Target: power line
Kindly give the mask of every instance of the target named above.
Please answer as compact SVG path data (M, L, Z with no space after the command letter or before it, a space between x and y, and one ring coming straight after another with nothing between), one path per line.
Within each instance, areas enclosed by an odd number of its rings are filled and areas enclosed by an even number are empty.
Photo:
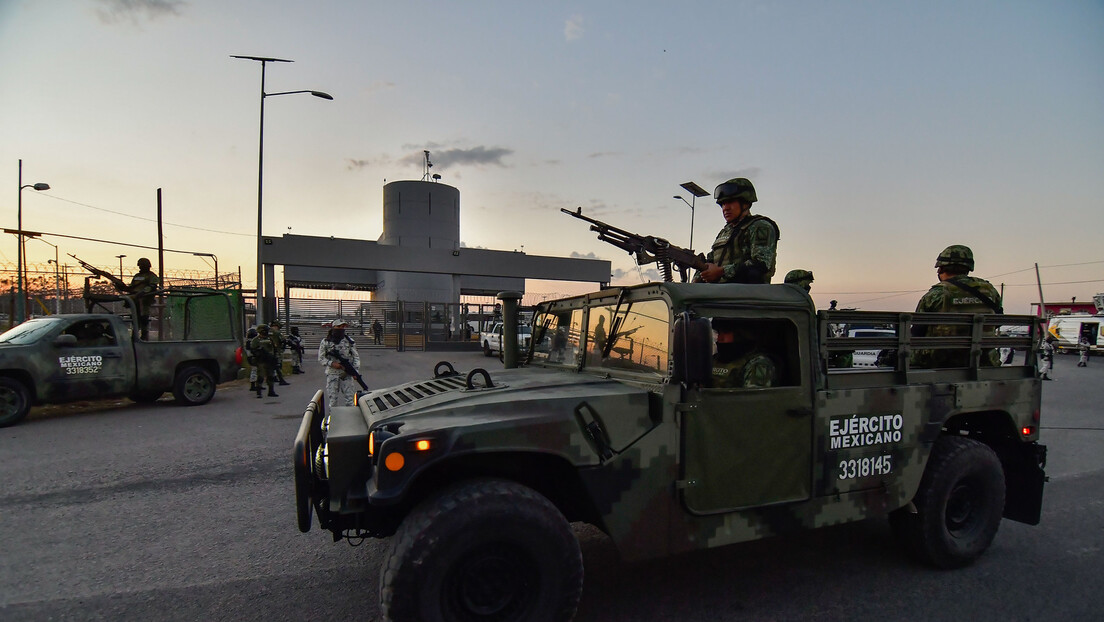
M40 196L84 207L95 210L135 219L142 220L148 222L157 222L156 219L138 216L95 206L88 204L59 197L55 194L42 194ZM253 237L253 234L245 233L223 231L168 222L162 222L166 225L205 232L248 237Z

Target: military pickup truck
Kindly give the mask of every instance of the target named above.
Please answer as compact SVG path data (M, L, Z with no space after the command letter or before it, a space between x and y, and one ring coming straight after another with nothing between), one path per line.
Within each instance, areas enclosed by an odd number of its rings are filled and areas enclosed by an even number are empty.
M42 317L26 321L0 335L0 427L13 425L24 419L33 405L70 402L83 399L127 396L138 402L154 401L170 390L178 403L189 406L207 403L214 395L217 384L235 379L241 366L240 333L229 298L219 291L190 290L163 290L163 301L150 341L140 340L132 319L135 315L130 297L99 295L97 304L104 309L103 313L67 314Z
M582 558L569 522L588 522L606 532L625 560L652 558L870 518L886 518L906 550L937 568L969 565L989 547L1003 518L1036 525L1040 519L1046 451L1039 442L1041 385L1031 356L1021 366L983 367L989 348L1033 349L1040 335L1036 318L1025 316L816 311L807 293L792 285L678 284L669 282L614 289L540 304L534 317L532 346L521 369L458 371L440 362L431 378L357 395L356 406L327 409L320 392L305 411L293 449L298 527L306 533L316 521L337 539L391 538L379 589L383 615L392 620L564 620L572 618L582 587ZM771 360L770 383L749 389L735 365L715 361L712 323L718 320L736 327L737 360ZM861 349L895 349L894 367L832 368L828 363L835 355ZM961 350L963 367L920 370L912 365L914 351ZM849 338L844 326L893 326L887 335ZM956 325L961 336L920 337L933 325ZM1026 326L1027 337L998 336L996 326Z

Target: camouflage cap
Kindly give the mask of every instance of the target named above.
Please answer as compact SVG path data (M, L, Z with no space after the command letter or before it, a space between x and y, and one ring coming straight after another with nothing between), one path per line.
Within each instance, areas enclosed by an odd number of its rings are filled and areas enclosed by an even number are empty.
M342 319L339 318L332 321L331 326L334 329L347 327L349 323Z
M717 203L720 204L725 201L736 199L745 201L749 203L753 203L757 201L755 190L751 181L745 178L733 178L719 185L715 188L714 197Z
M273 327L279 327L282 325L281 322L277 320L274 320L269 324Z
M974 270L974 260L972 250L968 247L964 245L952 245L945 248L938 256L934 267L939 268L939 267L958 266L965 268L967 272Z
M804 288L808 291L811 287L811 283L814 281L814 277L811 271L800 269L796 269L788 272L784 279L784 283L797 285Z

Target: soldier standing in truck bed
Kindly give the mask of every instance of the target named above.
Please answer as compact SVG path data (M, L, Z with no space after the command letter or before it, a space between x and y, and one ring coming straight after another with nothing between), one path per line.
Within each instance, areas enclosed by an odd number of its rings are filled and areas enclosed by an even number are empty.
M714 195L726 222L716 238L706 259L707 265L694 278L694 282L727 283L769 283L776 270L777 243L780 237L778 226L768 217L750 214L751 203L758 201L753 184L747 178L733 178L717 186Z
M155 299L155 294L160 284L159 276L151 270L151 263L149 259L142 257L136 262L139 270L133 277L129 286L122 287L119 282L114 283L117 289L131 296L138 315L138 323L141 340L149 340L149 329L151 309Z
M982 278L967 276L974 268L974 260L971 248L963 245L951 245L944 249L937 258L935 265L939 280L919 301L915 312L988 314L1003 312L1000 294L990 282ZM969 363L967 350L917 350L913 358L913 365L919 367L966 367ZM969 335L969 327L936 325L925 327L916 327L913 335L940 336ZM994 348L982 351L980 366L1000 366L999 351Z

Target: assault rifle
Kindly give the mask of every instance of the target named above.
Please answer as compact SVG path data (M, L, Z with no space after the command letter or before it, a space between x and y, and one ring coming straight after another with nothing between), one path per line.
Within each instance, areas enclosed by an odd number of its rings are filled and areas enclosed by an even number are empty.
M610 243L634 255L638 266L656 262L662 274L664 281L672 281L672 263L678 270L682 282L687 282L689 269L703 270L707 263L703 254L694 255L694 251L673 245L665 239L653 236L642 236L583 215L580 206L575 212L561 207L561 212L591 223L590 230L597 232L599 240Z
M99 269L70 253L69 255L78 261L82 267L97 276L107 279L113 283L117 289L124 291L128 291L128 287L123 281L104 270Z
M346 374L356 379L358 383L365 391L369 390L368 386L364 381L359 371L355 368L351 362L334 349L330 349L325 355L341 365Z

